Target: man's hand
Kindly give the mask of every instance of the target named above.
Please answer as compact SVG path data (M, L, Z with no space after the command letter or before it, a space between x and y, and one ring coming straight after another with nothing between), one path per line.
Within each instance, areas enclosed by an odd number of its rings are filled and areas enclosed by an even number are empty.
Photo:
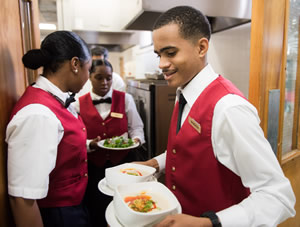
M205 218L196 217L184 214L177 214L175 215L170 215L168 216L159 223L154 226L155 227L188 227L212 227L212 224L210 220L211 219Z
M150 159L150 160L139 162L134 162L132 163L140 164L152 167L156 169L158 173L159 169L159 166L157 161L155 160L157 159Z

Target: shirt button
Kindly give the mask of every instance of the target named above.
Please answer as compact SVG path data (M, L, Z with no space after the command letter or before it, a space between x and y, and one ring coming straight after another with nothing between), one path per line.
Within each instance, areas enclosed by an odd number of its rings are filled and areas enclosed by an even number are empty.
M176 186L174 184L172 187L173 190L176 190Z
M174 149L172 150L173 154L176 154L176 150Z
M89 160L86 159L83 161L87 162Z
M104 126L105 124L103 121L102 125Z
M86 177L89 175L86 173L83 175Z
M106 133L103 133L103 136L106 136Z
M86 128L83 128L83 131L86 131Z
M173 165L172 170L174 173L175 171L175 167Z

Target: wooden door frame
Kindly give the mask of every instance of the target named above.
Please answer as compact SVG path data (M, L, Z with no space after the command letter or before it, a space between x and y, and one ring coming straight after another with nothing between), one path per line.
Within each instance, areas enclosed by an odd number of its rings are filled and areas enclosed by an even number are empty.
M296 216L287 220L278 226L283 227L292 227L297 226L300 222L300 215L298 215L300 208L300 185L298 184L300 176L300 152L290 152L293 154L287 158L282 159L282 147L284 115L286 66L287 56L287 37L289 18L289 0L252 0L251 40L250 57L249 94L249 101L257 108L261 121L261 126L267 138L269 91L273 89L280 89L280 95L278 128L277 155L278 160L286 177L290 180L292 187L296 197L296 203L295 208L296 212ZM299 107L297 105L295 110L298 114ZM300 83L298 80L296 84ZM299 90L299 85L297 85Z
M11 111L16 102L26 89L28 82L24 67L21 59L25 52L22 31L22 22L20 14L20 0L1 0L2 7L0 28L2 32L0 41L1 43L1 68L0 72L1 86L1 121L0 125L1 137L2 139L0 145L0 191L0 226L5 226L10 227L15 226L12 216L8 199L7 178L7 145L5 142L5 129L6 129ZM34 48L40 48L39 17L38 0L22 0L30 3L31 17L32 46Z
M22 1L30 4L30 13L31 19L30 17L31 27L32 41L31 46L32 44L32 48L36 48L36 49L40 48L40 38L39 19L39 11L38 0L19 0L19 8L20 16L21 22L20 20L20 25L22 24L22 20L21 15L22 15L21 8ZM24 67L25 80L26 82L25 87L26 87L33 81L30 81L29 76L27 71L31 69L25 69ZM34 69L33 74L34 79L35 81L41 71L39 70L35 70ZM24 33L22 27L21 27L23 43L25 44L25 40ZM25 55L26 49L25 51L25 47L23 44L23 52Z
M277 158L281 164L282 131L283 125L283 112L285 89L285 78L286 56L287 29L288 21L288 12L289 0L253 0L252 5L251 41L250 56L249 92L249 101L257 108L261 121L261 126L267 138L268 116L269 91L275 89L280 89L280 106L278 128Z

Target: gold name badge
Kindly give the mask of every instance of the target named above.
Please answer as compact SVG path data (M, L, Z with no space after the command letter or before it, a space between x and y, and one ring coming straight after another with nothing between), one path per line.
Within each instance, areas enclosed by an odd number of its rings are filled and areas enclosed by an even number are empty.
M189 116L188 121L191 126L200 134L201 134L201 125L192 118Z
M111 117L118 118L123 118L123 114L114 112L111 112Z

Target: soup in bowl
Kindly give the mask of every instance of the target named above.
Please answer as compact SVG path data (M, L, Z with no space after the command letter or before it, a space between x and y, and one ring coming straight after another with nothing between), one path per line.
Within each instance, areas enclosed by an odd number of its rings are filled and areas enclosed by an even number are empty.
M113 201L114 208L117 219L125 226L135 227L136 226L142 226L157 223L170 214L181 213L181 208L179 202L173 194L167 187L162 184L158 182L145 182L141 183L136 183L125 185L121 185L117 186L114 196Z
M114 167L108 168L105 169L105 176L107 184L110 188L115 189L118 185L131 184L131 183L146 182L153 178L153 174L157 171L156 170L155 168L144 165L133 163L126 163Z

